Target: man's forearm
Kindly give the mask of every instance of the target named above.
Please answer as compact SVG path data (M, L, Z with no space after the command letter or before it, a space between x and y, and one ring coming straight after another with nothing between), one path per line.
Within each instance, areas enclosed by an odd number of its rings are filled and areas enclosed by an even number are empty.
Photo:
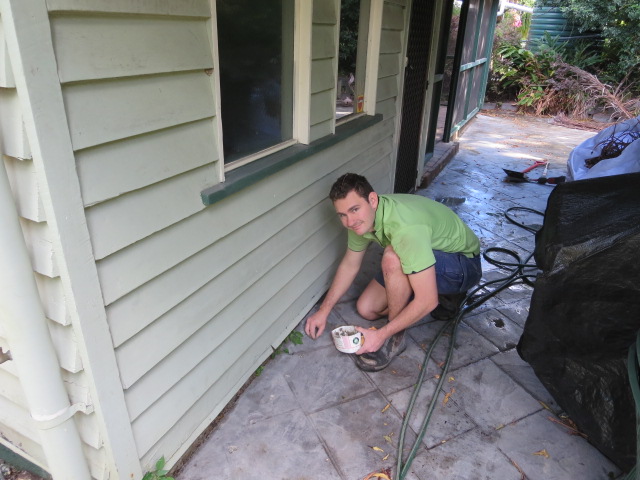
M405 308L401 310L397 316L389 321L385 326L380 329L384 334L385 337L387 338L411 326L431 312L437 306L437 302L433 304L426 302L419 302L414 299L408 303Z
M436 308L438 304L438 297L434 266L423 271L404 277L401 275L399 280L406 279L413 294L413 298L401 309L402 304L394 303L390 298L389 320L388 324L383 327L384 333L387 338L394 334L411 326ZM392 304L396 307L391 308Z

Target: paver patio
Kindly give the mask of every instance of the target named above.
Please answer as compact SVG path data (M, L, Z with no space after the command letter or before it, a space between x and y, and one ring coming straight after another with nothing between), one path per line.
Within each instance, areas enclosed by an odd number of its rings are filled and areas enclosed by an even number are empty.
M236 400L206 440L177 473L178 480L232 479L237 480L364 479L370 472L390 471L396 480L397 441L403 417L427 349L441 323L427 317L409 331L408 349L383 372L365 373L357 369L350 355L336 351L327 332L316 342L305 336L303 344L290 348L291 355L278 355ZM585 440L549 418L559 418L560 409L529 367L514 350L526 322L532 287L516 283L464 317L457 334L452 363L422 445L406 478L413 480L454 479L602 480L621 477L619 469ZM483 250L494 245L518 251L524 257L534 249L534 235L505 220L504 213L509 207L529 207L543 212L552 186L529 183L505 183L503 168L522 170L537 159L550 160L548 176L564 175L570 149L595 133L552 125L547 119L479 115L460 138L460 151L433 183L416 194L436 199L452 207L480 237ZM371 248L356 285L332 312L328 327L343 325L372 325L355 314L355 298L370 278L380 248ZM407 451L412 444L436 385L437 364L445 359L445 343L434 350L405 443ZM483 260L484 280L505 276L503 271ZM541 225L542 217L522 214L521 222ZM528 174L534 179L543 172L539 168Z

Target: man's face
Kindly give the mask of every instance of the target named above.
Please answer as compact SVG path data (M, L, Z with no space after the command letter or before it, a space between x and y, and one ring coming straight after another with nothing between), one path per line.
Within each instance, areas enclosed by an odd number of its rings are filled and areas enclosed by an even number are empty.
M378 203L378 196L374 191L365 199L352 190L345 198L336 200L334 206L339 217L344 227L354 231L356 234L361 235L374 230L375 214Z

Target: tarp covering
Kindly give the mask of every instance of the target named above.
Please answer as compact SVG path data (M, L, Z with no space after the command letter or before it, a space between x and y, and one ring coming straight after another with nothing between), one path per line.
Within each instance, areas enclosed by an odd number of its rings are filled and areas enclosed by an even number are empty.
M606 128L594 136L582 142L571 151L567 164L567 177L568 181L590 179L600 177L640 172L640 115L636 118L629 119ZM587 162L592 161L603 155L607 158L598 161L591 167L587 167ZM622 149L618 156L610 157L611 153L618 152Z
M528 318L517 349L521 357L532 366L536 374L560 406L586 435L592 444L625 471L634 465L636 448L635 410L629 383L626 362L628 349L640 327L640 174L634 173L566 183L556 186L549 198L543 226L536 236L535 260L542 272L536 280Z

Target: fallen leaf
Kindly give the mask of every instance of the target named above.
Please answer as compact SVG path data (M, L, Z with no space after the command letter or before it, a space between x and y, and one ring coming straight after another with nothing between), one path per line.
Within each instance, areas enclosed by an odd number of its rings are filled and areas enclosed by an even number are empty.
M541 401L538 402L544 407L542 408L544 408L549 411L551 411L551 408L545 403Z
M382 437L390 444L393 444L392 443L391 435L386 435Z
M370 447L375 451L384 452L384 450L376 446L372 446L374 447Z
M455 378L452 376L449 377L449 382L451 382L455 381Z
M381 460L385 461L389 458L390 454L388 454Z
M564 421L561 421L549 416L548 419L553 422L559 424L563 426L569 430L568 434L580 436L586 439L588 438L586 434L577 430L574 423L567 417L562 417ZM564 422L567 421L567 423Z
M374 326L372 326L367 329L371 330L375 330L374 331L378 329Z
M383 473L372 473L368 475L362 480L369 480L373 478L381 478L385 480L391 480L389 476Z
M451 396L455 393L455 388L451 388L451 391L445 394L444 400L443 401L443 405L447 405L446 404L449 400Z
M522 469L521 468L515 461L511 460L511 462L519 472L521 475L521 480L525 480L526 478L526 477Z
M501 424L497 426L496 429L497 430L499 430L505 427L505 425L503 424Z
M387 411L390 407L390 403L388 403L381 411L381 413L383 413Z
M441 375L437 374L433 376L435 377L434 378L438 379L441 377L439 376Z
M546 450L547 449L544 449L537 452L534 452L533 455L542 456L546 458L549 458L550 456Z

